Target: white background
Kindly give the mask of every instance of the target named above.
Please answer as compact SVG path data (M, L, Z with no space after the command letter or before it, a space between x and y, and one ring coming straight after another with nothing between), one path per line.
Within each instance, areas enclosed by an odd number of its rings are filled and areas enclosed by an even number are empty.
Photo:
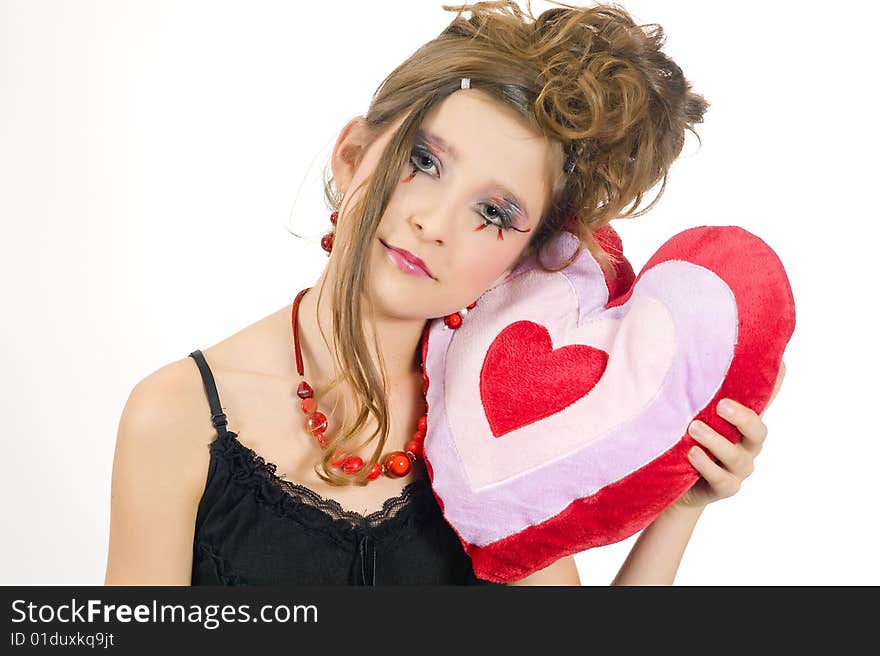
M316 242L329 220L316 178L338 132L348 119L364 112L379 81L421 44L438 34L454 15L433 1L334 2L92 1L0 0L0 205L3 320L0 329L2 419L0 584L103 584L107 550L111 467L119 415L133 385L159 367L229 335L290 302L298 290L316 280L327 258ZM694 225L740 225L766 240L785 264L797 303L797 326L784 358L788 372L782 391L764 417L770 436L741 492L707 507L687 548L675 583L691 585L880 584L877 490L880 432L875 424L878 364L876 309L877 258L876 11L870 3L754 3L624 1L637 22L664 25L669 53L712 105L699 129L701 149L691 134L658 206L638 220L614 223L636 273L665 239ZM584 585L608 585L636 539L580 553L576 558ZM288 227L310 235L308 241L293 237ZM536 15L550 5L534 2Z

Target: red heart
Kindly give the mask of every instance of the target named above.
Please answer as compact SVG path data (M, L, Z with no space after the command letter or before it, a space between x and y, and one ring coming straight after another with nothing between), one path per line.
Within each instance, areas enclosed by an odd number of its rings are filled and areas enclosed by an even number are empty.
M496 438L516 429L559 412L590 392L602 376L607 366L608 354L602 350L585 344L570 344L554 350L549 333L545 327L530 321L523 320L512 323L499 333L488 349L480 374L480 394L490 429Z

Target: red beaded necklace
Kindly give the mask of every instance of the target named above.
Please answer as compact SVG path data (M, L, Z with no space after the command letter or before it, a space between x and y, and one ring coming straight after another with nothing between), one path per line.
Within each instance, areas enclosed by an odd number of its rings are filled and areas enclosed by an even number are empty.
M400 478L411 472L413 462L422 457L424 440L427 429L427 416L423 414L418 420L417 430L403 451L394 451L385 455L373 467L367 476L367 480L374 480L383 474L393 478ZM328 443L324 435L328 424L326 415L319 411L310 385L303 379L297 389L297 395L301 400L301 408L306 417L305 425L308 432L316 438L321 448L326 448ZM331 461L332 465L341 469L348 474L355 474L363 468L365 462L359 456L347 454L337 449ZM304 377L304 372L298 334L298 309L302 297L310 288L300 291L292 305L292 323L297 371L300 377Z

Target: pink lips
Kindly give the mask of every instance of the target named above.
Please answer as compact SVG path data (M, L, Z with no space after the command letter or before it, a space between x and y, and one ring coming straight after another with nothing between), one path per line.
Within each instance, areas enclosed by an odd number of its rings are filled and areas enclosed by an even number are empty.
M424 278L433 279L433 276L427 266L421 259L409 252L403 249L398 249L388 245L384 242L380 240L389 257L402 272Z

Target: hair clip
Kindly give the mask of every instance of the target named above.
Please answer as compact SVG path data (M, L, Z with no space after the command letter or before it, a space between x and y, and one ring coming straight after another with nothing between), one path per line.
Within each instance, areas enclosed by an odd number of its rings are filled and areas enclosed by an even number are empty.
M462 89L466 89L470 88L470 78L468 77L465 77L461 78L460 88Z
M575 166L577 160L583 153L585 147L585 143L581 141L573 141L568 144L567 148L568 154L563 168L564 168L565 173L571 173Z

